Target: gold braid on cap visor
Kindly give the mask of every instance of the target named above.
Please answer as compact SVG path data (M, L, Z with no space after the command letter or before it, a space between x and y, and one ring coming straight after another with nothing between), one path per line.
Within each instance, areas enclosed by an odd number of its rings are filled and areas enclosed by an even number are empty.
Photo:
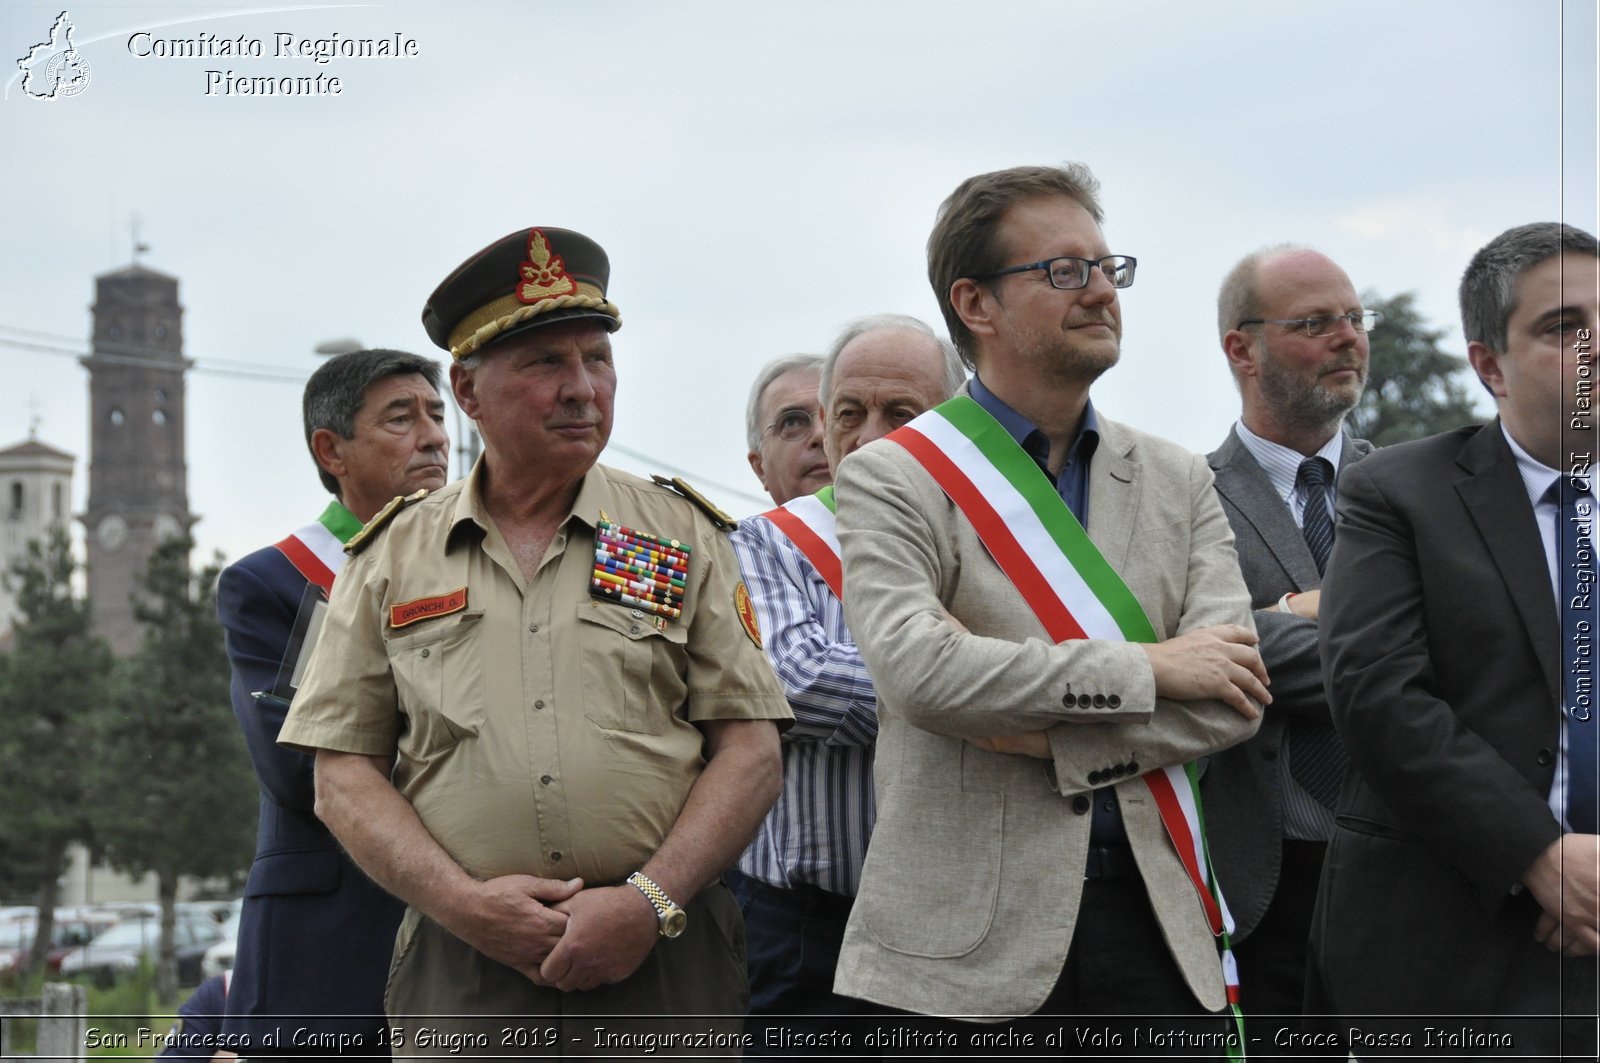
M532 304L523 304L514 293L501 297L465 316L451 332L448 339L452 359L458 360L472 354L504 331L542 314L569 308L598 310L617 319L620 328L620 312L614 304L607 300L596 286L578 282L578 294L544 299Z

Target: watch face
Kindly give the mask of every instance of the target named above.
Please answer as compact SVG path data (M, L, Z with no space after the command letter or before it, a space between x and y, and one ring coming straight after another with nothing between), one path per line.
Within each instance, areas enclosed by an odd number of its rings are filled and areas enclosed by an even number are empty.
M668 938L675 938L681 935L686 927L687 919L686 912L681 908L674 907L662 916L661 923L661 934Z

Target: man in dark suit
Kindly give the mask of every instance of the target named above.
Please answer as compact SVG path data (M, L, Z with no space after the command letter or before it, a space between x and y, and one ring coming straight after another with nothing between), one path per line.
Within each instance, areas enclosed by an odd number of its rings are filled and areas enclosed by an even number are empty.
M1322 686L1318 642L1319 589L1331 544L1335 474L1371 452L1371 445L1343 431L1344 418L1362 396L1369 356L1367 329L1373 322L1344 271L1326 256L1305 248L1279 244L1246 256L1223 281L1217 302L1220 340L1242 398L1242 415L1221 446L1207 456L1251 596L1262 656L1271 677L1273 701L1256 736L1212 758L1202 785L1214 862L1238 926L1234 941L1241 970L1242 1006L1248 1015L1282 1015L1284 1028L1298 1030L1310 923L1344 761Z
M261 785L257 852L247 884L225 1029L252 1057L385 1053L383 993L393 942L404 906L370 881L343 852L314 811L313 758L275 742L289 704L291 674L303 647L295 641L297 622L325 597L344 558L342 544L393 497L446 484L447 446L437 363L399 351L369 350L337 356L320 367L307 382L303 401L305 434L323 483L336 496L316 522L224 569L217 597L232 669L232 701Z
M1595 1058L1597 867L1600 855L1595 823L1594 615L1592 342L1599 320L1600 244L1581 230L1551 222L1508 230L1475 254L1460 284L1463 324L1471 365L1496 401L1495 421L1385 449L1348 471L1341 481L1337 544L1324 583L1322 654L1332 713L1351 757L1314 923L1312 993L1343 1027L1410 1037L1410 1049L1455 1055ZM1357 1055L1374 1042L1352 1039ZM1376 1014L1419 1018L1372 1021ZM1573 504L1582 524L1561 512Z

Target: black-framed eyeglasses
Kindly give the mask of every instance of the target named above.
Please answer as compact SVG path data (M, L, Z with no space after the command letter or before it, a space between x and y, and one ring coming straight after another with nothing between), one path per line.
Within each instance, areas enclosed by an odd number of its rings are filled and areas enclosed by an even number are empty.
M1357 310L1342 314L1325 314L1296 319L1249 319L1240 321L1235 328L1259 324L1276 324L1294 331L1298 331L1311 338L1326 336L1334 332L1341 321L1347 321L1357 333L1368 333L1381 319L1381 312L1374 310Z
M1044 269L1052 287L1061 290L1074 290L1086 287L1091 277L1091 269L1098 268L1114 288L1127 288L1133 283L1137 259L1131 256L1114 255L1095 260L1090 260L1068 256L1063 256L1032 263L1004 268L972 279L983 280L1006 275Z
M769 434L776 433L783 441L792 443L802 441L810 435L814 421L813 414L803 409L791 409L783 411L778 420L766 426L762 434L763 439Z

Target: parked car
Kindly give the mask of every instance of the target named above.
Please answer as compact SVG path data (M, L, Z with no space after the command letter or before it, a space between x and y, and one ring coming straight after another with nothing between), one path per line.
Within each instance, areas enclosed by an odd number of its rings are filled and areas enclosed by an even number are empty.
M52 942L46 958L47 969L52 972L58 971L63 958L70 950L84 945L118 921L112 917L91 914L81 915L70 909L58 909L53 922ZM28 918L0 922L0 979L19 973L33 944L37 930L37 915Z
M201 965L202 978L209 978L232 969L235 961L236 949L242 911L234 910L226 922L222 924L223 940L213 945L205 952Z
M61 961L60 972L65 977L88 977L100 984L107 984L138 968L142 959L153 967L159 960L160 921L158 917L139 916L123 920L97 936L87 944L68 953ZM175 933L179 983L194 986L201 981L201 961L206 950L222 938L222 927L207 913L180 911L176 912Z

